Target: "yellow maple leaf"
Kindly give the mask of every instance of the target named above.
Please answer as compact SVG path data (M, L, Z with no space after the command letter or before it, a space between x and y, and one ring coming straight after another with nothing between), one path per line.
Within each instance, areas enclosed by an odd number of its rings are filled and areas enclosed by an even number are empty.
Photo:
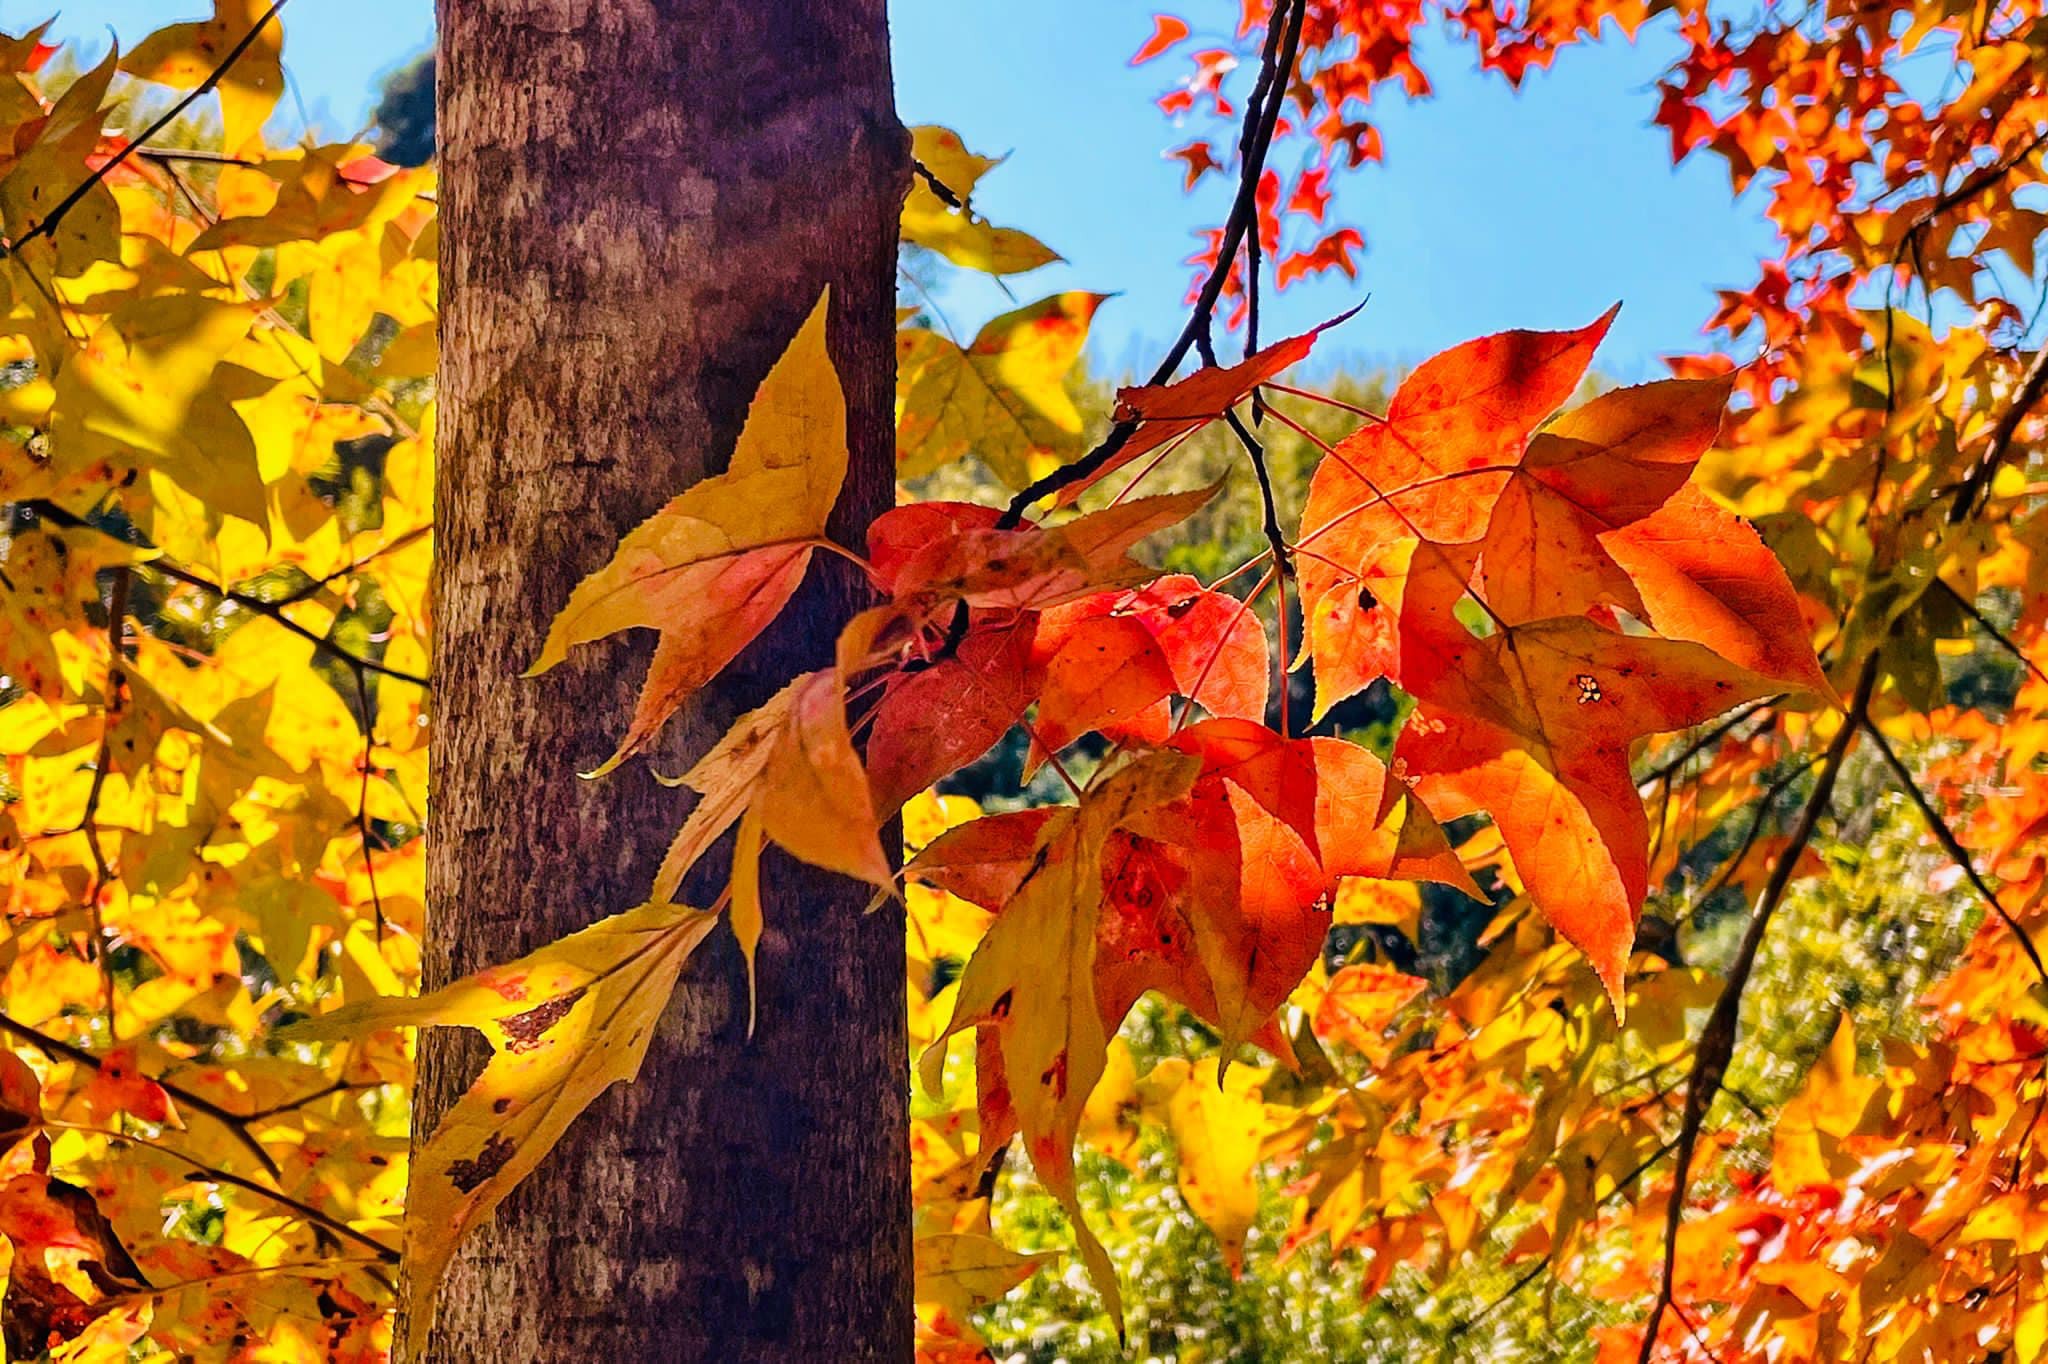
M799 585L843 483L847 466L844 395L824 343L829 294L820 300L756 393L727 471L693 485L625 537L608 565L581 581L557 616L527 676L542 674L564 660L571 648L633 627L656 628L663 634L628 731L613 755L590 775L606 773L650 742L664 721L699 687L708 681L771 621Z

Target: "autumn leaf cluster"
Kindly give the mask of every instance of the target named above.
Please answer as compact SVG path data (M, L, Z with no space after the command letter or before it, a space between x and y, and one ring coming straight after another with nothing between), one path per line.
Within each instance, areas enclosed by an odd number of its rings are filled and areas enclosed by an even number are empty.
M2048 1086L2038 935L2044 901L2039 422L2048 366L2024 351L2031 306L2000 272L2032 273L2045 106L2032 9L1839 11L1742 27L1702 7L1249 3L1218 37L1165 15L1137 58L1192 57L1164 110L1230 128L1179 148L1187 179L1236 178L1239 205L1196 260L1195 314L1168 362L1091 427L1071 383L1103 294L1067 292L1017 306L966 339L920 308L898 318L896 439L903 500L851 542L827 535L849 456L824 296L760 383L738 440L560 602L523 686L612 659L620 631L657 632L641 695L594 782L643 751L831 559L871 589L827 667L789 679L677 778L674 843L638 909L419 997L437 234L430 172L393 169L359 145L273 150L259 132L283 85L269 6L223 1L50 90L42 30L0 40L6 375L0 394L0 856L9 932L0 957L0 1231L11 1251L0 1324L17 1354L384 1359L398 1259L425 1304L459 1244L604 1089L631 1077L694 948L730 931L749 962L767 921L795 922L761 856L769 844L908 904L919 1346L931 1360L984 1358L977 1319L1059 1253L1005 1245L995 1208L1021 1166L1058 1202L1093 1292L1116 1319L1123 1277L1082 1194L1076 1151L1128 1162L1143 1132L1171 1143L1176 1193L1235 1273L1318 1246L1375 1292L1481 1260L1610 1304L1603 1359L2048 1358L2048 1265L2036 1131ZM1709 320L1762 358L1680 360L1674 377L1580 400L1608 322L1474 339L1422 364L1374 411L1295 383L1327 329L1259 344L1260 283L1356 269L1363 233L1325 219L1340 173L1389 153L1364 111L1382 85L1426 94L1415 32L1441 17L1510 81L1602 28L1672 22L1689 45L1654 108L1678 155L1713 154L1765 192L1784 250ZM1727 1083L1759 1021L1750 981L1791 887L1835 874L1815 850L1855 782L1892 789L1923 833L1940 905L1977 928L1899 1033L1874 1039L1847 1017L1786 1102L1760 1105ZM1015 285L1055 253L975 207L998 162L932 126L914 130L904 242ZM1217 505L1189 453L1225 439L1255 485L1258 554L1207 578L1159 570L1146 542ZM476 1028L493 1059L407 1165L412 1027ZM1447 898L1482 908L1477 968L1437 982L1332 947L1363 926L1407 944ZM1005 747L1065 793L1049 805L939 794ZM1191 1055L1140 1059L1118 1030L1145 999L1206 1040ZM1285 433L1319 455L1299 517L1281 517L1266 449ZM115 102L220 116L203 149L111 121ZM2012 656L2012 686L1964 696L1947 661L1976 646ZM1346 707L1396 688L1403 718L1389 747L1343 731ZM1936 100L1909 98L1898 67L1933 52L1959 76ZM1741 930L1716 945L1702 909L1734 899ZM1255 1237L1262 1197L1288 1205L1278 1245ZM975 499L917 496L962 469Z

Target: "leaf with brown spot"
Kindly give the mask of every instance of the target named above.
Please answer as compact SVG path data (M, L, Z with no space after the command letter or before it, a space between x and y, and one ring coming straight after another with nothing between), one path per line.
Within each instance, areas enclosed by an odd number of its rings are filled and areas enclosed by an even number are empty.
M1080 1214L1072 1149L1087 1100L1106 1063L1107 1031L1098 1005L1095 966L1104 849L1114 831L1142 811L1182 795L1196 774L1197 762L1180 754L1152 754L1134 761L1095 783L1077 807L1061 807L1034 835L1035 848L1020 884L1002 907L960 979L954 1013L946 1029L925 1052L920 1067L926 1090L937 1092L948 1038L970 1027L992 1036L1033 1168L1068 1213L1083 1258L1112 1318L1121 1326L1121 1298L1108 1256Z
M446 1114L414 1159L404 1253L416 1296L408 1351L416 1356L431 1325L435 1292L459 1243L542 1159L582 1111L612 1083L633 1080L683 964L718 919L685 906L651 904L598 922L503 967L491 968L425 996L366 1001L285 1031L297 1039L358 1036L389 1027L457 1024L479 1028L497 1048L479 1078Z

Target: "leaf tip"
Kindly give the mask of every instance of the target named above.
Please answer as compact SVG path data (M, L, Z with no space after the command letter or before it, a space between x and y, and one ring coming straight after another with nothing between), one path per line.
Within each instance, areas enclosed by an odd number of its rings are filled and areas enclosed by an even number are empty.
M1626 1020L1626 950L1594 959L1593 964L1607 997L1617 1026L1624 1024Z
M577 775L584 780L593 780L604 777L617 769L640 748L634 737L629 736L610 757L593 769L579 771ZM683 778L668 779L656 776L665 785L681 785Z
M938 1097L943 1089L947 1045L952 1034L949 1030L929 1044L919 1056L917 1068L919 1083L928 1095Z

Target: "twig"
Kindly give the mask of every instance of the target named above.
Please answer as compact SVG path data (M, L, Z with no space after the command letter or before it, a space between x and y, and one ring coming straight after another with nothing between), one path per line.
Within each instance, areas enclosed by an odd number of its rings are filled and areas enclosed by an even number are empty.
M1698 753L1718 741L1750 717L1774 704L1781 696L1773 696L1760 699L1740 707L1723 721L1710 727L1689 743L1675 756L1643 776L1636 784L1640 788L1654 785L1671 777Z
M1759 799L1756 814L1735 853L1724 862L1712 881L1701 891L1701 902L1712 896L1730 880L1746 859L1779 795L1814 766L1817 759L1808 758L1783 774L1768 787Z
M2048 1088L2037 1100L2034 1110L2015 1150L2012 1165L2011 1184L2017 1188L2023 1175L2024 1165L2033 1135L2041 1120L2044 1108L2048 1108ZM2044 1065L2040 1079L2048 1083L2048 1065Z
M426 677L391 667L353 653L293 620L275 603L220 585L160 557L141 566L271 620L352 669L362 670L425 689L430 685Z
M1298 54L1307 0L1292 0L1291 17L1282 25L1282 12L1290 0L1278 0L1269 24L1258 83L1246 111L1245 130L1256 135L1245 140L1238 190L1225 224L1216 259L1180 333L1149 379L1148 387L1166 383L1198 341L1211 335L1214 308L1235 265L1235 258L1248 226L1255 225L1257 187L1278 121L1278 112ZM1136 419L1116 422L1098 445L1077 460L1053 470L1015 494L994 525L997 530L1016 529L1037 500L1094 476L1114 459L1139 428ZM938 654L948 656L958 649L970 626L970 612L964 601L957 606ZM1262 90L1270 96L1261 104L1257 97Z
M307 584L281 597L271 599L272 604L280 608L311 598L338 580L356 574L383 556L406 547L432 532L432 523L428 522L397 536L358 558Z
M1906 793L1921 813L1938 843L1990 908L1994 910L2017 940L2039 979L2048 985L2048 969L2029 933L2005 907L1997 895L1976 869L1970 856L1943 817L1924 793L1899 755L1879 730L1866 717L1863 722L1864 729Z
M368 1091L382 1087L382 1082L351 1082L344 1079L338 1079L333 1082L299 1097L242 1115L240 1120L244 1122L258 1121L298 1109L320 1100L344 1093Z
M332 1257L310 1262L294 1262L254 1267L152 1285L101 1297L96 1305L155 1301L190 1289L278 1275L303 1274L330 1278L338 1267L353 1265L371 1265L382 1261L383 1256L365 1257Z
M1516 1296L1538 1277L1551 1264L1552 1254L1546 1253L1502 1293L1492 1301L1469 1317L1456 1324L1446 1335L1446 1344L1454 1342Z
M1647 1320L1638 1364L1650 1364L1665 1310L1672 1305L1678 1235L1684 1211L1693 1156L1708 1107L1719 1090L1733 1051L1740 1003L1769 924L1789 887L1797 862L1830 805L1833 790L1857 733L1863 728L1878 678L1878 657L1874 652L1864 664L1842 725L1828 745L1816 783L1761 896L1697 1046L1675 1150L1674 1182L1666 1212L1664 1249L1659 1288Z
M1552 1261L1552 1253L1547 1253L1499 1297L1481 1310L1452 1328L1447 1334L1447 1344L1454 1342L1527 1287ZM1635 1167L1615 1181L1609 1192L1597 1201L1595 1208L1602 1208L1626 1194L1635 1181L1672 1151L1674 1144L1666 1143L1641 1160Z
M2039 680L2048 684L2048 672L2028 657L2017 643L1988 619L1976 605L1945 580L1937 578L1936 583L1964 613L1995 642L2004 648Z
M1256 191L1277 124L1279 109L1293 71L1305 16L1306 0L1293 0L1292 10L1283 26L1280 10L1288 1L1282 0L1271 19L1262 64L1262 80L1270 94L1263 107L1248 105L1245 125L1257 131L1243 158L1237 194L1226 222L1214 266L1198 294L1184 327L1147 383L1154 386L1166 382L1212 323L1214 308L1232 271L1245 231L1256 223ZM1019 525L1029 507L1041 498L1089 478L1113 459L1139 427L1137 421L1118 422L1098 446L1076 461L1050 472L1014 496L996 525L1002 530ZM1263 80L1266 72L1273 73L1270 82Z
M949 207L962 212L969 211L966 199L949 187L920 159L913 158L911 164L913 172L924 181L933 194Z
M365 669L360 664L351 669L356 688L360 723L364 735L356 821L360 837L367 884L374 907L375 940L381 949L386 930L386 916L372 856L372 831L367 810L374 756L375 713L370 698Z
M1929 325L1931 330L1932 287L1928 283L1922 243L1928 228L1942 215L2000 181L2048 139L2048 131L2034 137L2010 157L1986 167L1934 201L1914 219L1896 243L1887 272L1884 312L1885 324L1883 346L1885 382L1885 412L1889 418L1896 409L1896 385L1893 356L1896 305L1894 297L1903 260L1909 249L1912 253L1914 272L1921 281L1930 312ZM1888 462L1889 442L1880 442L1873 463L1870 503L1874 509ZM1950 523L1959 522L1964 517L1959 507L1951 506Z
M1993 429L1982 456L1967 474L1953 496L1948 515L1950 524L1958 524L1975 512L1981 497L1987 493L1992 480L2013 447L2019 427L2048 389L2048 345L2037 350L2024 375L2019 390Z
M1246 354L1254 354L1258 349L1260 309L1261 235L1256 219L1243 237L1245 262L1244 285L1247 311ZM1248 116L1240 130L1238 151L1241 166L1253 156L1253 144L1261 121L1258 112L1270 98L1277 109L1280 89L1275 86L1280 74L1271 60L1262 60L1260 71L1248 103ZM1253 392L1253 426L1262 425L1264 412L1263 400L1256 387ZM1210 329L1205 327L1203 338L1206 363L1213 367L1216 363L1210 343ZM1278 26L1279 16L1276 11L1269 25L1268 40L1269 49Z
M182 1106L204 1114L222 1123L274 1178L281 1177L281 1170L263 1147L245 1130L245 1125L259 1115L240 1115L165 1078L151 1076L151 1080ZM106 1062L91 1051L55 1037L0 1012L0 1032L5 1032L49 1055L98 1071L104 1068Z
M1669 820L1671 802L1675 789L1673 779L1698 753L1721 739L1752 715L1773 705L1778 698L1774 696L1758 700L1742 707L1723 722L1712 727L1685 745L1680 752L1637 782L1638 789L1651 788L1660 792L1660 803L1650 851L1653 862L1661 852ZM1768 726L1768 722L1751 734L1752 739Z
M383 1262L395 1264L400 1259L398 1252L337 1218L280 1190L226 1170L208 1165L190 1153L165 1143L126 1132L61 1121L45 1121L42 1125L53 1130L82 1132L132 1144L189 1167L186 1177L193 1180L230 1185L264 1198L290 1210L337 1236L354 1242L373 1251Z
M2048 130L2037 134L2009 157L1986 166L1976 174L1967 178L1953 190L1944 194L1918 216L1908 231L1908 236L1921 232L1936 218L1982 191L1994 186L2048 140Z
M212 92L229 69L235 64L282 9L289 0L274 0L264 14L209 73L203 81L171 106L142 132L90 173L39 221L18 238L0 245L0 255L14 254L36 238L50 236L68 213L131 156L143 150L142 145L176 121L197 100Z
M354 654L286 616L280 604L220 585L161 556L135 566L143 570L154 572L269 619L350 668L363 668L370 672L425 689L429 688L429 679ZM85 529L119 540L113 533L51 502L40 500L20 504L32 508L39 517L66 528Z
M111 865L101 844L97 816L111 757L111 739L122 708L121 695L124 687L123 658L131 569L125 565L114 568L109 592L107 633L109 654L102 703L101 734L92 777L78 830L84 833L94 865L94 877L85 896L91 939L92 958L99 966L103 984L105 1014L109 1033L113 1032L116 1006L114 977L100 900L112 878Z
M247 168L257 166L257 162L223 153L191 149L139 147L131 153L143 159L163 163L188 162Z

